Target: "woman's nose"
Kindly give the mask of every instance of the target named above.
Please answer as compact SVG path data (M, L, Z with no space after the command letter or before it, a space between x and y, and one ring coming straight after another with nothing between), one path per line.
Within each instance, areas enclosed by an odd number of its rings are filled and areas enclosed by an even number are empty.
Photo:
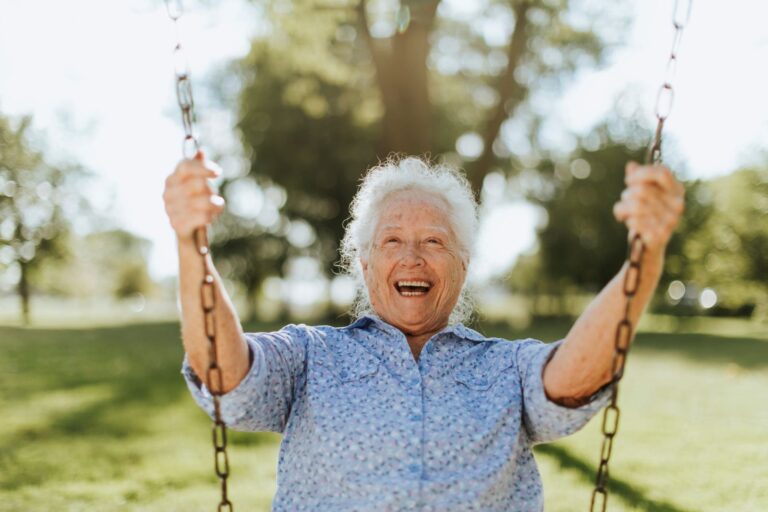
M410 244L405 244L403 248L402 254L400 256L400 266L419 266L424 264L424 260L421 253L420 249L418 245Z

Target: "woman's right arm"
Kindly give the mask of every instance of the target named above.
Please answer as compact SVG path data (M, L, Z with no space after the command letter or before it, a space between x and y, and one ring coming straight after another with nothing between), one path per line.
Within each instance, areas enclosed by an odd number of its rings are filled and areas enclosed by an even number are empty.
M201 286L204 276L202 256L198 253L194 239L194 229L210 224L224 209L224 200L213 191L208 181L221 173L216 165L204 159L201 151L195 158L181 161L171 175L166 179L163 197L167 214L177 237L179 264L179 288L181 307L182 340L190 365L198 377L211 389L206 379L209 362L208 348L209 342L205 334L204 317L201 301ZM217 361L222 371L224 393L235 388L247 374L250 365L248 348L238 316L214 266L209 252L205 257L214 279L214 288L216 295L214 315L216 337Z

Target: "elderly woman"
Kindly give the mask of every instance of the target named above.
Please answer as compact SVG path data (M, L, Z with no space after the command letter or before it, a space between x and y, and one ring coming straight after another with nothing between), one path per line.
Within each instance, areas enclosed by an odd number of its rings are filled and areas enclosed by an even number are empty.
M345 327L289 325L277 332L245 334L217 275L217 305L218 361L223 370L224 392L220 405L224 421L234 430L282 432L274 511L312 511L542 511L542 485L530 447L577 432L606 403L616 325L624 313L623 267L580 317L563 341L547 344L531 339L515 341L487 337L463 325L470 310L464 288L477 226L477 207L466 179L459 172L443 166L432 167L417 158L388 161L368 172L351 206L351 216L341 248L342 259L360 286L353 323ZM208 364L199 293L202 270L193 239L193 230L212 221L223 209L223 201L206 182L219 172L199 154L199 159L182 161L166 182L165 205L178 239L183 342L186 354L182 372L197 403L212 415L212 399L202 379ZM613 213L633 231L641 234L646 244L642 283L632 304L631 319L637 320L652 294L661 273L665 247L683 209L683 189L665 167L642 167L630 162L626 170L626 188Z

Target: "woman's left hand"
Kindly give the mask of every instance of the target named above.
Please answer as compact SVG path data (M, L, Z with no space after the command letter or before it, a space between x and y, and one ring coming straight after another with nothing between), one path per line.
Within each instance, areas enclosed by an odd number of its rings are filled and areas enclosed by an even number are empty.
M684 210L684 187L673 175L669 168L663 165L651 166L642 166L635 162L628 162L626 167L625 182L627 186L621 195L621 199L614 206L613 211L616 219L626 224L631 236L636 233L640 235L646 249L652 253L663 252Z

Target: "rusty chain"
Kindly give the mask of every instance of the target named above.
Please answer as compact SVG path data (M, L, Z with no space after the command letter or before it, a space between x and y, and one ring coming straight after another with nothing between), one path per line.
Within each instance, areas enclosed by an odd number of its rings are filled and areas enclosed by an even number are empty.
M609 462L619 424L620 410L617 402L619 383L623 376L630 343L634 334L630 314L632 301L639 287L642 273L642 260L645 248L640 234L634 233L629 243L626 263L627 267L623 284L623 291L625 298L625 308L623 317L617 326L614 344L614 353L611 365L611 399L603 414L601 429L603 436L595 482L591 498L590 511L606 512L608 498ZM674 0L672 22L674 29L673 41L666 68L664 80L658 91L654 111L657 123L646 157L646 164L657 165L662 164L662 133L665 122L671 112L674 96L673 81L677 66L677 61L684 29L690 18L692 0Z
M206 383L213 398L214 418L212 430L212 438L214 450L214 468L221 485L221 498L217 508L217 512L232 512L234 508L228 496L229 463L227 449L227 430L221 416L220 397L223 393L223 376L217 360L215 311L216 301L216 291L214 278L208 262L209 249L207 226L196 228L194 235L195 246L202 259L204 274L200 289L200 298L204 321L204 332L208 342L208 354L209 364L206 374ZM166 10L176 29L176 43L173 51L174 67L176 83L176 94L181 113L184 135L182 150L184 158L191 159L197 155L200 147L195 130L195 115L191 81L188 63L181 42L179 21L183 13L182 0L165 0Z

